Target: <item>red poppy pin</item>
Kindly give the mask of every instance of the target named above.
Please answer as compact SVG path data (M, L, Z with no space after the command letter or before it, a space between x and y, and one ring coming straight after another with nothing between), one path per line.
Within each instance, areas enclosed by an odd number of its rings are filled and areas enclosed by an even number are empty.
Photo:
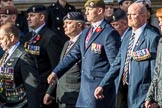
M101 32L102 30L102 28L100 26L96 28L96 32Z
M41 40L40 39L40 35L37 35L36 40L37 41Z

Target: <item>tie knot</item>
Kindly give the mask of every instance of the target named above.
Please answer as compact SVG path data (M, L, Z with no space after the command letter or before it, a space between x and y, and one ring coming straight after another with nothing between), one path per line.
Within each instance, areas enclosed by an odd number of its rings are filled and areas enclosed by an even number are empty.
M34 31L32 31L32 36L35 36L36 34L36 32Z
M74 42L73 41L69 41L69 46L71 46Z

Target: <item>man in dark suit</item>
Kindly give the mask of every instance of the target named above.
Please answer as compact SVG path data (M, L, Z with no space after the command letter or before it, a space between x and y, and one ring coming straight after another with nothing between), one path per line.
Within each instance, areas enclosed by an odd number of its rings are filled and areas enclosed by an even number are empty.
M59 108L75 108L75 106L79 93L80 87L81 69L81 61L80 61L75 64L59 79L57 83L57 91L56 95L57 101L59 104ZM66 42L62 51L60 61L66 56L79 40L78 38L82 33L82 31L84 27L85 19L84 21L84 16L79 12L69 12L64 18L64 29L65 33L70 39L70 40ZM55 85L51 84L48 89L44 98L44 103L49 104L52 98L50 96L53 91L54 86Z
M113 83L111 87L107 88L106 87L107 92L104 92L105 96L105 98L101 100L96 100L93 94L93 92L107 72L112 64L118 52L120 45L120 37L117 31L116 31L108 24L104 18L104 13L105 5L103 0L88 0L84 5L86 9L85 14L87 18L87 19L91 24L91 26L90 26L85 29L84 29L79 41L53 71L48 78L48 83L53 83L53 81L60 77L72 66L81 59L82 60L81 77L81 86L80 91L76 105L76 107L87 108L111 108L115 107L115 86Z
M40 106L40 94L39 90L40 84L39 74L38 74L36 61L34 57L25 52L24 48L20 45L18 28L17 28L13 25L15 24L7 23L0 27L0 44L2 48L5 52L0 62L0 107L3 108L39 108Z
M150 26L146 24L147 20L147 10L145 6L143 4L139 3L133 3L128 9L128 25L133 28L129 30L125 36L125 38L123 39L121 47L119 52L109 71L105 76L96 89L94 94L97 99L102 99L104 95L101 93L106 92L106 91L105 87L109 87L113 83L111 83L114 79L114 78L118 76L119 77L117 87L117 94L118 106L116 107L123 108L140 108L144 101L150 84L153 77L157 48L158 41L160 37Z
M48 13L47 26L51 29L55 31L56 30L59 35L60 39L61 39L61 43L64 45L65 42L69 39L65 34L63 26L63 19L65 15L69 12L75 11L75 7L71 5L66 1L68 0L56 0L56 3L52 3L48 8L47 11Z
M27 9L27 18L28 24L33 30L27 34L24 40L25 43L24 44L25 50L35 56L36 56L38 64L38 70L40 75L41 83L41 100L43 104L43 97L45 94L48 87L48 85L47 80L46 80L52 69L54 67L58 64L61 52L63 45L62 47L60 40L57 38L59 37L56 33L52 31L47 27L45 22L47 17L46 7L42 5L33 5ZM44 105L43 107L45 107Z

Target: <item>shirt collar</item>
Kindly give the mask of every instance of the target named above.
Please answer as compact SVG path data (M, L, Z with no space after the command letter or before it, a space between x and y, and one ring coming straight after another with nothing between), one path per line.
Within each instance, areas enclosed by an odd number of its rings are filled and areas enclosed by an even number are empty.
M75 43L80 35L83 33L81 31L77 36L69 40Z
M92 24L92 25L94 28L94 30L102 23L104 19L103 19L99 21Z
M46 23L43 24L35 30L33 30L37 35L39 31L44 27Z
M6 60L7 61L10 57L12 54L20 44L19 40L18 42L9 49L7 50L9 55L8 56Z
M146 23L143 25L135 31L132 32L132 35L134 32L136 36L136 34L141 34L144 29L146 25Z

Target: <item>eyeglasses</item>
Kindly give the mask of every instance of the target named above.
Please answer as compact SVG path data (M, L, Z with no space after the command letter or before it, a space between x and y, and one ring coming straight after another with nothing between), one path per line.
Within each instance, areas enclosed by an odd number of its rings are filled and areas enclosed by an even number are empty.
M13 0L3 0L1 1L6 2L10 1L11 2Z

